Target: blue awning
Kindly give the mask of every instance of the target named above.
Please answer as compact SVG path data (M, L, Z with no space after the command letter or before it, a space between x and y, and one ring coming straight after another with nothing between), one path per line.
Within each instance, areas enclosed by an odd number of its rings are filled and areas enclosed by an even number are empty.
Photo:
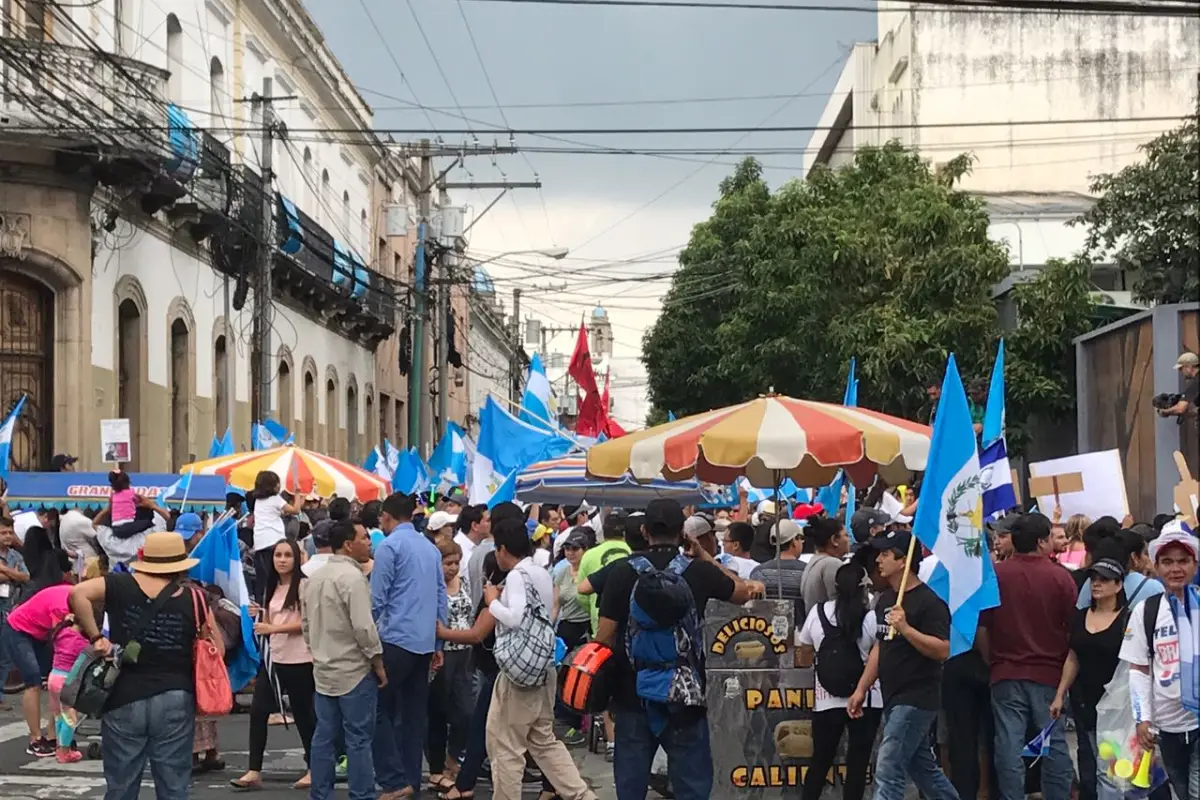
M186 181L192 176L199 162L200 150L200 137L194 125L186 113L175 104L168 104L166 108L168 142L171 155L164 166L170 176L180 181Z
M57 508L62 509L101 507L107 504L111 491L107 473L33 472L13 472L6 478L8 489L7 504L13 509ZM221 512L225 506L226 485L223 477L195 475L192 479L183 510ZM180 475L169 473L130 473L132 486L137 494L157 500L166 489L180 480ZM172 498L165 504L172 510L178 509L181 498Z
M304 237L298 209L292 201L278 193L278 198L283 210L283 214L286 236L280 246L281 251L292 256L300 250L304 242Z
M334 253L333 264L333 285L347 289L352 297L359 298L365 294L369 286L369 272L360 259L338 240L334 239L333 244Z

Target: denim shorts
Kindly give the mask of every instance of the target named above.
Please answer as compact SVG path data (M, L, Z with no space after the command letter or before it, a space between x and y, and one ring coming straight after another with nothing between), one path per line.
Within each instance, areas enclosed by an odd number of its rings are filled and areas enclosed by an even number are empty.
M41 687L43 676L48 671L44 671L42 662L47 661L47 647L27 634L13 629L6 619L2 638L8 658L19 673L23 688Z

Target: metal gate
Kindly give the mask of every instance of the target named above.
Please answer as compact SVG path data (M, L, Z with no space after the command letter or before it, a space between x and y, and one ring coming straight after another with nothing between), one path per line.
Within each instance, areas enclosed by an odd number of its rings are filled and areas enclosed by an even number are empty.
M22 275L7 271L0 264L0 419L10 411L24 394L27 398L21 416L16 425L12 442L10 468L14 470L43 470L48 468L52 453L53 383L53 293L43 285Z

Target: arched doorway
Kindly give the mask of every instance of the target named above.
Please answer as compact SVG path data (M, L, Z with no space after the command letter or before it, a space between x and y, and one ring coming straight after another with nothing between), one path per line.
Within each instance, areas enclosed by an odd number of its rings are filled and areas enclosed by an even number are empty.
M169 356L171 391L170 397L172 433L171 437L172 471L177 471L184 465L193 460L193 455L190 451L190 409L192 397L189 363L190 341L190 332L185 321L177 317L172 323L170 329L170 351Z
M318 449L316 438L317 396L315 385L315 377L311 372L306 371L303 378L304 426L305 435L304 439L305 447L309 449Z
M143 379L142 368L142 351L144 336L141 310L132 299L124 299L118 308L118 418L128 419L133 448L130 457L130 462L124 467L131 471L137 471L139 462L141 393Z
M14 470L40 470L48 468L53 449L53 345L54 293L41 283L19 274L5 271L0 266L0 421L24 395L27 399L13 435L9 466Z
M352 382L346 389L346 430L347 442L346 457L349 462L355 464L359 463L359 450L358 446L359 438L358 407L357 388Z

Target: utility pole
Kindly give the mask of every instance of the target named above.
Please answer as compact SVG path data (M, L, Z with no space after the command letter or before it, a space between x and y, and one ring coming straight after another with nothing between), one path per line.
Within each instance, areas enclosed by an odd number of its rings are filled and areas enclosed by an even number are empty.
M254 300L252 323L252 364L253 382L251 400L251 412L252 422L262 423L269 416L273 357L271 340L272 290L271 272L274 255L273 236L274 194L272 190L273 176L273 129L274 123L270 78L264 81L264 96L260 98L263 124L261 150L262 221L258 255L259 259L252 284ZM231 385L229 392L231 409L235 394Z
M418 198L418 236L414 264L414 312L411 342L412 362L409 375L408 392L409 419L408 423L409 445L417 447L419 453L424 455L424 446L422 422L422 407L425 394L424 388L426 379L424 366L425 344L426 284L425 280L426 264L426 240L431 213L431 201L430 190L433 184L432 165L432 153L429 139L420 142L420 173L421 191Z
M521 288L513 288L513 295L512 350L512 355L510 359L510 381L512 388L510 398L516 408L522 402L521 367L519 356L522 347L521 340L521 328L520 303L522 292Z
M541 188L541 182L488 181L446 182L445 176L467 156L490 156L518 153L518 148L511 146L482 146L477 143L458 147L432 143L428 138L416 143L396 143L402 154L420 158L420 185L418 195L419 216L412 343L413 354L408 393L409 411L409 444L425 455L427 442L422 423L422 405L430 400L426 384L424 356L426 344L427 284L424 274L429 227L432 217L432 191L439 188L442 204L446 202L445 192L454 189L492 189ZM439 288L435 309L437 342L434 350L438 365L436 389L438 398L436 408L437 428L433 433L439 437L444 433L447 420L446 409L449 385L449 371L446 359L449 351L448 330L452 277L447 274L449 269L439 247L435 260L437 272L434 282ZM432 159L439 158L454 158L454 163L435 176Z

